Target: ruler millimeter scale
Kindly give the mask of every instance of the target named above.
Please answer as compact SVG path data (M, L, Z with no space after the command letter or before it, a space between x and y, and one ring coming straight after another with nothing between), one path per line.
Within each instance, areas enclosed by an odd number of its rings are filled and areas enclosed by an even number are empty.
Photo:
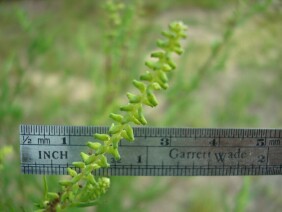
M282 129L223 129L201 128L165 128L143 127L134 127L135 141L130 143L125 140L121 140L119 148L121 159L116 161L113 157L108 156L109 168L103 168L96 171L93 174L101 176L219 176L242 175L282 175ZM108 133L108 127L92 126L20 125L20 139L21 169L24 174L36 174L67 175L67 167L73 167L72 162L77 161L81 161L80 152L90 152L86 145L87 141L95 141L93 135L96 133Z

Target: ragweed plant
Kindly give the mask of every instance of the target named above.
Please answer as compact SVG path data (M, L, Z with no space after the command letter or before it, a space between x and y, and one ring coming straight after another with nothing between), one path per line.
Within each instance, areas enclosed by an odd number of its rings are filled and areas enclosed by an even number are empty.
M80 152L83 161L73 162L73 166L80 169L79 173L73 168L68 167L68 172L71 177L71 180L60 181L61 191L57 193L48 191L46 180L44 180L45 184L45 200L37 206L43 211L58 211L70 207L79 207L95 205L98 198L107 191L110 185L110 178L101 177L97 178L92 173L97 169L110 167L106 155L112 155L116 160L120 159L120 155L118 149L119 142L124 139L130 142L134 141L134 134L131 124L144 125L148 124L142 111L144 106L155 107L159 104L154 92L157 90L164 90L168 88L168 78L167 74L177 67L172 59L172 54L175 53L179 55L183 52L180 42L181 39L186 38L186 31L187 27L181 22L174 22L169 25L169 30L161 32L165 39L157 40L157 46L161 49L152 53L150 56L156 60L146 60L145 65L150 69L140 76L140 80L133 80L134 87L138 90L137 94L127 92L128 104L120 106L120 113L111 113L110 117L113 121L107 134L96 134L93 136L101 142L88 142L87 145L91 150L91 154Z

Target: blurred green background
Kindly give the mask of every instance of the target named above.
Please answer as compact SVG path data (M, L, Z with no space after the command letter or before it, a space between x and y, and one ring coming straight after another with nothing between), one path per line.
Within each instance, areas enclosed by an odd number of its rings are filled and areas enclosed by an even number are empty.
M189 26L188 39L183 42L185 53L178 59L178 67L171 77L170 89L166 92L159 94L160 105L155 109L148 109L146 113L150 126L207 127L254 127L281 128L282 118L282 64L281 60L282 56L282 5L280 0L267 1L205 0L182 0L174 1L164 0L122 1L123 7L101 1L84 0L80 1L69 0L27 1L0 1L0 211L32 211L33 203L42 200L43 192L42 176L21 175L20 170L18 124L109 125L110 121L107 117L110 111L117 111L120 104L126 102L125 93L131 89L131 80L138 77L145 70L144 61L155 48L155 41L160 37L160 33L172 20L181 20ZM282 211L282 180L280 176L257 176L255 177L112 177L112 185L109 191L101 200L99 205L85 211ZM50 190L57 191L58 176L48 177Z

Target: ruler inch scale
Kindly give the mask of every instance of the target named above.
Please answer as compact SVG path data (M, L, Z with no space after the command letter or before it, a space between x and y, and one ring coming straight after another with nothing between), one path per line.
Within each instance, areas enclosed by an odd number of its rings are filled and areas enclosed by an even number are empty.
M119 148L121 159L116 161L113 157L108 156L109 168L102 168L94 172L93 175L104 176L223 176L246 175L282 175L282 129L245 129L193 128L168 128L146 127L134 127L135 141L130 143L125 140L121 140ZM93 136L96 133L108 133L108 127L98 126L70 126L48 125L20 125L19 129L20 139L21 169L22 173L27 174L66 175L68 166L79 172L78 168L73 167L72 162L77 161L81 161L80 152L90 152L86 145L87 141L96 141Z

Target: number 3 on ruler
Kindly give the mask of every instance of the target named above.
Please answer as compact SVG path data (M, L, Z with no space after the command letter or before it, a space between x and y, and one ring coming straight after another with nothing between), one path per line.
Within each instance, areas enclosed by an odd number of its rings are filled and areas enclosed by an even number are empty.
M168 146L170 143L170 139L166 137L162 138L161 139L160 145L163 146Z

